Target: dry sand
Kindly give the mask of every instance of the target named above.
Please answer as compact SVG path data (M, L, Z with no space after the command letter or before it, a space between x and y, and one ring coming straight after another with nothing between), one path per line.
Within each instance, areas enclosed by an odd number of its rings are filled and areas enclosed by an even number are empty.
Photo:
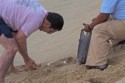
M120 47L115 48L115 51L112 50L108 58L109 58L109 66L106 70L102 71L96 70L86 70L84 65L78 65L76 57L77 56L77 52L79 40L80 31L83 27L82 24L83 22L90 23L92 18L96 16L99 12L101 0L95 0L93 3L93 0L46 0L41 2L45 7L47 10L52 11L58 12L64 16L65 24L64 28L62 31L49 35L43 32L44 33L39 32L39 31L33 34L28 40L28 44L29 52L30 56L34 58L37 62L41 64L41 67L34 71L26 71L18 73L12 73L6 76L6 83L114 83L119 80L123 77L125 76L125 51L124 53L125 48L124 46L121 50ZM19 65L23 64L23 62L20 55L18 53L15 60L15 65ZM18 67L22 67L24 66L20 66ZM125 82L120 82L123 83Z

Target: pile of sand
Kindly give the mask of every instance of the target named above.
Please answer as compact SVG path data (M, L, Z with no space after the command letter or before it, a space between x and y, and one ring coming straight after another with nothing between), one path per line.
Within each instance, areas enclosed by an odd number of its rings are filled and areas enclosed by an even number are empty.
M6 77L7 83L114 83L118 80L125 76L125 55L123 51L125 50L125 48L120 49L120 47L116 47L118 48L110 54L109 61L109 65L107 69L103 71L99 70L87 70L84 65L78 65L76 57L68 57L63 59L57 60L59 61L45 63L41 64L41 68L40 66L37 70L31 71L24 71L16 74L12 73Z

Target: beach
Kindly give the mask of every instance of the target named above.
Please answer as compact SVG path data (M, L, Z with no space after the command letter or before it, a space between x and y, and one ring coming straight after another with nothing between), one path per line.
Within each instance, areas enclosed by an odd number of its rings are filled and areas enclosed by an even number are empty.
M93 0L46 0L42 0L41 3L48 11L60 13L64 18L64 25L63 30L52 34L47 34L43 32L38 31L33 33L28 39L28 48L29 56L31 56L36 62L37 63L41 65L37 70L32 71L28 71L26 70L22 72L16 73L11 73L7 75L6 76L6 83L117 83L125 83L118 80L121 80L124 76L125 78L125 47L124 45L122 49L120 46L113 49L111 49L111 52L108 57L109 59L109 65L107 69L103 71L95 70L86 70L84 65L79 65L77 62L77 53L81 29L83 29L83 23L90 23L91 21L100 11L101 0L97 0L93 2ZM24 68L24 63L20 54L17 54L15 58L14 64L19 67ZM0 46L0 53L2 54L3 49Z

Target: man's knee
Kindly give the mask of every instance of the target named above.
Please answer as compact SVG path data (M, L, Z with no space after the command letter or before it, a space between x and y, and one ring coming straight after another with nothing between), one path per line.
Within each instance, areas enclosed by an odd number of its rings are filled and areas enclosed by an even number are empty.
M103 35L107 33L107 31L106 27L102 26L104 25L98 24L100 25L96 25L93 29L92 33L95 34L100 34L101 35L102 34Z
M7 49L5 50L9 53L16 53L18 49L19 48L12 46L14 47L10 47Z
M13 42L13 44L7 46L6 49L7 52L12 53L10 52L14 53L18 51L18 47L16 43Z

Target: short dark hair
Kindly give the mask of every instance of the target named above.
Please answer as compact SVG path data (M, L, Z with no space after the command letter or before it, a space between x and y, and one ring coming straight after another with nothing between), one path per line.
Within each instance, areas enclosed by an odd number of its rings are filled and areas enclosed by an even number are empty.
M62 30L63 24L64 26L64 21L62 16L60 14L51 12L48 12L47 19L51 24L52 28L59 31Z

